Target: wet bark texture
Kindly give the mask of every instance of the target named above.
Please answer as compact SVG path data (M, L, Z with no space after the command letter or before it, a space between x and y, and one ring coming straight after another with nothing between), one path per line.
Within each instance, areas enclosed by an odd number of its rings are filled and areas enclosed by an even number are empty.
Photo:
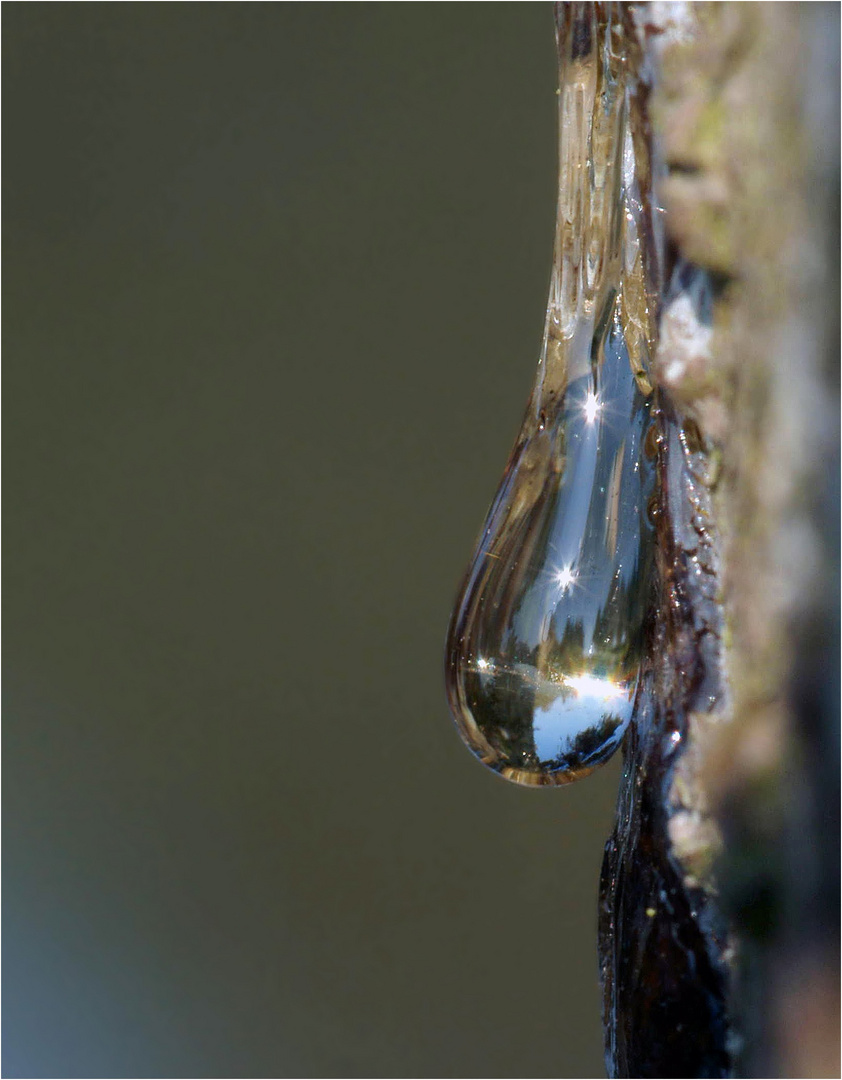
M660 394L657 497L658 567L649 656L635 727L628 738L615 830L606 847L600 902L600 952L608 1071L617 1077L830 1076L839 1074L838 413L838 73L839 7L834 4L655 4L627 5L636 19L650 90L648 105L669 256L659 308L655 379Z

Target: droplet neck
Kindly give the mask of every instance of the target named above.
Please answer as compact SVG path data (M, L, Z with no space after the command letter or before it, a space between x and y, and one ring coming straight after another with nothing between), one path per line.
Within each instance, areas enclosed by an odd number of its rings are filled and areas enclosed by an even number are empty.
M559 182L553 271L546 325L546 340L557 348L575 340L582 324L594 324L610 293L618 288L621 259L619 238L622 225L622 161L626 112L627 67L612 45L611 25L599 26L593 4L565 4L558 24L559 73L558 110Z
M630 17L622 4L573 3L556 4L556 34L559 64L558 109L558 192L553 262L543 341L533 403L540 398L551 401L563 393L568 382L587 374L594 362L594 343L611 320L616 302L630 330L630 360L645 392L651 390L646 372L654 326L654 290L647 285L640 235L644 200L639 187L649 184L649 164L637 72L638 44Z

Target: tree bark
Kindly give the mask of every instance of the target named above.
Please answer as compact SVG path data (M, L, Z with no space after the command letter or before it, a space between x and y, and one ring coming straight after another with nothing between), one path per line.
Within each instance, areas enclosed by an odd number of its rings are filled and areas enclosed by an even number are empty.
M838 512L838 115L838 6L830 4L659 4L631 4L649 84L656 199L664 210L668 257L658 308L654 378L660 398L657 495L658 577L647 670L625 759L615 830L606 847L600 903L600 950L608 1069L613 1076L826 1076L839 1074L839 949Z

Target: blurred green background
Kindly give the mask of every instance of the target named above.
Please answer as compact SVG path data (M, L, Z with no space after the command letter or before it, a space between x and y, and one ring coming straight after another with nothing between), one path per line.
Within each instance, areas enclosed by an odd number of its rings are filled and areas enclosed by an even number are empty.
M565 790L522 791L485 772L460 745L444 702L441 655L450 606L521 418L537 358L549 275L555 199L555 59L551 4L6 4L3 14L5 161L6 592L4 1076L14 1077L594 1077L603 1075L595 933L598 873L616 792L618 763Z

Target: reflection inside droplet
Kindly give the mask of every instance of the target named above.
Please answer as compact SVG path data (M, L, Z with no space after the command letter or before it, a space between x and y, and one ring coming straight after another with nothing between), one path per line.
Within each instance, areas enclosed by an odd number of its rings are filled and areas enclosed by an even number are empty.
M631 715L632 700L610 681L586 675L562 678L562 685L572 690L572 694L561 693L545 706L536 708L534 720L534 741L539 761L550 763L572 757L586 755L589 749L583 739L583 732L597 733L598 739L613 726L608 738L615 737L618 743Z

